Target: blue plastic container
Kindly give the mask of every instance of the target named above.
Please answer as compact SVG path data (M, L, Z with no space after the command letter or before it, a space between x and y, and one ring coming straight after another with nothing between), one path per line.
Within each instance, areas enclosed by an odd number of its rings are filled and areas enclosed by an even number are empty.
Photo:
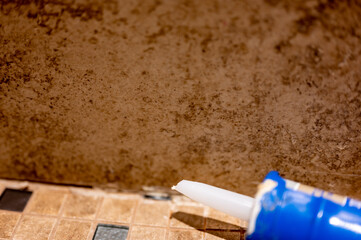
M353 199L334 194L281 178L277 172L271 171L265 178L259 188L256 198L256 205L253 210L247 233L246 240L333 240L361 240L361 202Z

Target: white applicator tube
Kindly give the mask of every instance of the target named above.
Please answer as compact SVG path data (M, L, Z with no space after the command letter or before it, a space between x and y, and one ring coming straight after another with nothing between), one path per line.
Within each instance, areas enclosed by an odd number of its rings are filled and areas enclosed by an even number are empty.
M246 234L246 240L294 240L317 239L337 240L341 239L354 240L361 240L361 201L331 193L282 178L277 172L271 171L259 186L255 199L239 194L201 183L184 180L172 188L180 192L194 200L241 219L248 221L248 226Z
M194 200L228 214L235 217L245 220L249 221L254 202L254 199L250 197L219 188L205 184L186 180L183 180L176 185L171 188L185 195Z

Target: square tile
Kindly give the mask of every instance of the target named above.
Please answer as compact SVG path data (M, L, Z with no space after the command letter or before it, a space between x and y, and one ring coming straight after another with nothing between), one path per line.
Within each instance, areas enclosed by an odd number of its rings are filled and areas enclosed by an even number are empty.
M229 230L240 230L240 226L241 220L237 218L231 216L224 213L211 208L210 207L208 216L206 219L206 229L213 229L218 230L216 229Z
M84 222L73 220L61 220L56 230L54 240L86 240L90 230L91 224L90 222Z
M68 217L80 218L87 219L93 219L95 218L96 210L98 202L98 198L93 196L89 196L73 194L69 194L65 202L63 216Z
M55 218L51 218L34 216L24 216L22 220L20 222L13 239L16 240L48 240L49 236L54 225L56 220Z
M94 235L93 240L126 240L128 235L129 227L125 226L121 226L104 224L99 224Z
M240 240L241 234L240 236L240 232L221 231L207 231L205 235L205 240Z
M185 228L205 229L204 228L204 224L205 220L204 215L204 207L199 206L195 206L175 205L172 210L172 213L170 223L170 227Z
M126 223L130 223L132 215L133 215L138 199L121 199L109 198L105 198L102 205L98 218L99 219L107 220L110 221Z
M130 237L131 240L163 240L165 239L166 229L158 228L147 227L139 226L134 226L132 229Z
M0 198L0 209L12 211L22 212L31 196L32 192L28 191L23 191L12 189L10 189L6 188L3 192Z
M204 233L200 231L194 230L171 230L169 231L168 240L192 240L190 239L198 240L202 240L203 238Z
M152 226L167 226L170 212L170 205L168 201L159 201L147 200L143 200L143 201L139 206L136 212L134 223Z
M5 211L0 211L0 238L4 238L5 239L10 238L20 217L21 215L22 214L13 212Z
M34 193L32 199L29 203L29 205L26 212L33 213L49 215L58 215L59 212L64 199L66 194L66 191L53 190L47 189L40 189Z

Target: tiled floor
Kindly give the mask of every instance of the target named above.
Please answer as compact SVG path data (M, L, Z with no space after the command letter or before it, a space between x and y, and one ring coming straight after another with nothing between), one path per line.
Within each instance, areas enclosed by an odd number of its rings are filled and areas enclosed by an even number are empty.
M7 188L31 191L33 192L23 212L18 212L6 210L0 210L0 240L93 240L98 224L108 224L112 226L125 226L129 228L127 239L136 240L164 240L179 239L186 240L190 239L203 240L220 239L239 240L244 238L246 222L234 218L194 202L182 196L175 195L169 200L154 200L146 198L139 194L115 193L107 193L100 190L33 183L4 180L0 180L0 194ZM109 234L101 234L111 236L110 231ZM126 231L126 227L121 230Z

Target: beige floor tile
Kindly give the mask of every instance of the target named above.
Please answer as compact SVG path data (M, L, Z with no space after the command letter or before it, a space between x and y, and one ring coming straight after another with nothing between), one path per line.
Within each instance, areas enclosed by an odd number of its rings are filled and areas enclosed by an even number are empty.
M164 240L165 238L166 229L149 227L138 226L134 226L132 229L130 237L131 240Z
M240 240L240 232L236 232L216 231L207 231L205 235L205 240Z
M138 199L121 199L109 198L105 198L102 205L98 218L99 219L103 219L109 221L119 222L126 223L130 223L132 215L134 212Z
M185 228L205 229L204 228L204 222L205 220L203 216L204 216L204 207L197 206L193 206L175 205L172 210L172 213L170 223L170 227Z
M19 219L21 215L22 214L8 211L1 211L0 209L0 238L4 238L5 239L10 238Z
M90 222L84 222L73 220L61 220L56 230L54 240L86 240L90 230L91 224Z
M50 215L54 215L54 216L58 215L60 209L64 199L66 192L64 191L55 190L51 190L46 188L42 189L40 189L34 193L28 207L27 208L27 212L41 214Z
M167 226L170 212L170 205L168 201L160 201L144 200L139 206L136 212L134 223L135 222L136 224L140 224L152 226Z
M51 231L55 223L56 219L54 218L43 217L33 216L24 216L19 224L19 225L15 233L14 240L48 240Z
M209 229L235 230L239 230L241 221L240 219L233 217L224 213L211 208L210 207L208 216L206 219L206 228Z
M171 230L169 231L168 240L202 240L203 238L204 233L200 231L194 230Z
M69 194L67 197L65 202L63 216L67 217L71 217L87 219L94 219L98 202L98 198L93 196L89 196L74 194Z

